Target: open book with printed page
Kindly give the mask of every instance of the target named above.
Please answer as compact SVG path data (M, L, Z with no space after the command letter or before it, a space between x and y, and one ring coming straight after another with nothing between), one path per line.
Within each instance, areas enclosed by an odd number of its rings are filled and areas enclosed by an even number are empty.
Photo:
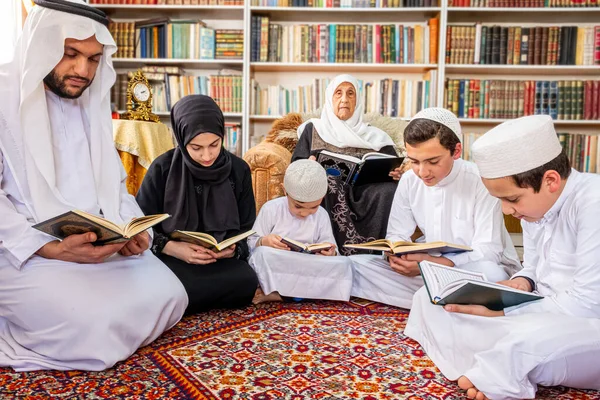
M438 305L455 304L466 305L471 304L484 306L491 310L497 311L527 302L538 300L544 297L537 294L516 289L496 283L488 282L484 274L450 267L427 261L421 261L419 267L431 302Z
M206 233L176 230L169 236L173 240L186 242L202 246L211 250L219 252L238 242L243 240L256 233L254 230L250 230L219 242L211 235Z
M392 176L388 176L390 172L400 166L403 162L405 158L376 152L370 152L359 158L343 154L335 153L326 150L322 150L318 155L317 160L323 167L330 176L337 176L346 183L356 186L373 183L390 182L394 181Z
M390 252L396 255L399 255L415 253L424 253L435 252L443 254L446 253L457 253L469 251L473 251L470 247L461 245L453 244L441 241L425 243L419 243L404 241L393 242L386 239L381 239L377 240L359 244L348 244L343 247L359 249L381 251Z
M160 214L144 216L133 219L127 223L120 225L98 216L79 210L73 210L39 223L32 227L61 240L71 235L92 232L96 234L97 240L92 245L99 245L118 243L127 241L136 235L171 217L167 214Z
M289 247L291 251L304 253L315 254L319 253L324 250L329 250L333 245L325 243L309 244L305 244L285 237L281 239L281 242L285 244Z

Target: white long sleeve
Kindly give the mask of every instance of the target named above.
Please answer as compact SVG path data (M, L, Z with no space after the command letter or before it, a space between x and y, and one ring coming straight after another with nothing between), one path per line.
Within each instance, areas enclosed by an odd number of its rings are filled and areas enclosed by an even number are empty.
M546 312L590 318L600 318L600 239L600 177L593 174L583 174L573 171L559 199L539 224L530 223L524 224L525 231L532 230L534 242L525 251L533 251L533 257L527 256L526 270L519 274L534 279L538 292L546 297L542 300L508 310L508 315L536 312Z
M0 221L0 252L3 250L6 257L15 268L20 269L27 260L38 250L47 243L55 239L33 228L34 223L33 218L29 218L25 215L17 210L5 188L8 187L16 192L17 188L16 183L5 166L4 161L4 157L0 151L0 214L2 217ZM23 203L21 209L27 210Z
M395 192L387 227L386 239L394 242L399 241L409 241L417 226L409 198L411 188L409 184L411 180L402 178L398 184L398 186Z
M508 266L510 270L520 269L520 263L509 235L505 227L499 200L491 196L481 181L476 166L472 163L459 159L454 161L453 168L449 175L433 186L427 186L412 170L405 173L402 177L395 194L388 225L387 238L394 241L409 240L417 225L423 234L426 242L442 241L472 247L472 252L443 255L458 265L485 260Z

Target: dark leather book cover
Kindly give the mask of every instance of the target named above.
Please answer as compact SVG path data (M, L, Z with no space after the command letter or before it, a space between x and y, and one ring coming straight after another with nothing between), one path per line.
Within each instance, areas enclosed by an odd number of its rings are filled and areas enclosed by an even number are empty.
M501 27L500 29L499 56L499 64L504 65L506 64L507 56L508 34L508 27Z
M583 81L578 81L574 82L576 86L576 105L574 114L574 118L575 120L579 120L583 119L584 107L584 88Z
M586 120L590 120L592 117L592 102L593 104L592 97L592 81L588 80L587 79L584 83L584 108L583 119Z
M549 27L542 27L541 52L541 57L540 64L543 65L551 65L548 61L548 51L549 31Z
M559 42L560 50L558 62L558 65L568 65L568 59L569 37L568 35L570 30L566 27L560 27L560 40Z
M394 182L393 178L389 176L390 172L401 165L404 161L404 157L398 157L394 158L378 158L368 159L361 164L359 166L354 178L350 183L355 186L360 186L366 184L386 182Z
M454 304L471 304L482 305L491 310L498 311L524 303L541 299L544 297L531 293L510 291L502 288L496 287L485 286L485 283L475 282L467 282L466 284L454 292L435 302L439 305Z
M529 28L522 28L521 42L520 55L520 64L523 65L527 65L528 63L529 41L529 32L530 32Z
M500 46L501 26L492 26L492 35L491 58L491 64L496 65L500 64Z
M540 65L542 64L541 60L542 50L542 44L543 28L539 26L535 28L534 50L534 60L533 64L536 65Z

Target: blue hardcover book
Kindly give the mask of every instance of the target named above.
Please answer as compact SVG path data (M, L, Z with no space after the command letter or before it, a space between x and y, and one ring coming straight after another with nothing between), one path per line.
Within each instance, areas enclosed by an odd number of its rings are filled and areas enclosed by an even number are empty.
M541 111L542 115L548 115L550 114L549 107L549 94L550 88L549 90L550 82L548 81L542 81L542 94Z
M336 33L337 25L333 24L329 25L330 34L329 41L330 45L329 50L329 58L328 62L331 63L335 63L336 61L336 52L337 46Z
M145 58L147 57L146 46L147 46L146 41L146 28L140 28L140 34L141 58Z
M543 88L542 81L536 81L535 84L535 103L534 114L539 116L542 112L542 94Z
M459 83L459 106L458 117L460 118L464 118L465 116L465 80L460 80Z
M408 38L409 34L408 33L409 29L408 27L404 27L403 42L403 47L404 51L403 52L403 62L404 64L408 64L408 59L409 53L408 48L409 50L408 42Z
M555 121L558 117L558 81L551 81L549 84L549 114Z

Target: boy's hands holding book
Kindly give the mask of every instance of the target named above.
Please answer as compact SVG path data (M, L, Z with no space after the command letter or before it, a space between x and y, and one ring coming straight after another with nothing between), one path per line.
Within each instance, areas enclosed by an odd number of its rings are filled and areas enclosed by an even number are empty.
M210 250L204 247L190 243L171 240L164 247L162 252L167 255L177 258L189 264L207 265L217 261L217 254ZM229 250L224 250L222 253Z
M53 241L48 243L39 249L36 254L42 257L50 259L56 259L69 262L82 263L100 263L104 261L109 257L118 252L128 243L125 242L95 246L91 244L97 240L96 234L89 232L82 234L74 234L67 237L61 241Z
M530 283L527 279L521 277L517 277L512 279L498 282L500 284L520 290L528 292L532 292L533 290Z
M125 243L125 244L118 253L122 255L127 256L140 255L149 248L150 236L147 231L145 231L138 234Z
M282 250L290 250L288 246L281 241L282 237L278 235L274 234L270 234L260 238L260 246L266 246Z
M329 244L332 246L329 248L321 251L316 255L331 256L335 256L336 254L336 245L333 245L335 244L325 242L325 244Z
M418 263L424 261L429 261L448 266L453 267L454 263L450 260L444 257L437 257L424 253L404 254L406 255L396 256L388 252L386 252L390 266L393 270L404 276L411 277L419 276L421 274Z

